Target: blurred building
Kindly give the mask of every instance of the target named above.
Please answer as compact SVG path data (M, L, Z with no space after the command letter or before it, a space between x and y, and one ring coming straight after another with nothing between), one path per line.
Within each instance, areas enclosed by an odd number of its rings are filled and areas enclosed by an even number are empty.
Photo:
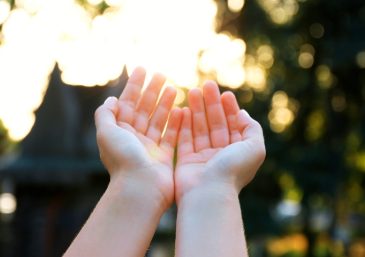
M2 160L0 168L0 180L2 193L14 197L2 202L3 208L9 208L2 215L2 223L0 230L0 256L19 256L23 257L32 256L61 256L86 220L98 200L105 189L108 182L108 176L100 160L95 138L94 111L108 96L119 96L126 81L126 73L122 74L119 79L102 87L94 87L72 86L64 84L60 77L60 72L56 66L53 72L42 104L36 112L36 121L30 133L19 145L19 150L6 161Z

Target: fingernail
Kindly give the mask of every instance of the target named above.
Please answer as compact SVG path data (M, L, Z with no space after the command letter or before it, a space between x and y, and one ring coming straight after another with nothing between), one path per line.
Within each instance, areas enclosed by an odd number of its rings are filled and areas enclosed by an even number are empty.
M243 109L241 109L240 112L244 115L250 117L249 113L245 110Z
M114 107L115 104L117 100L115 97L109 97L105 100L104 105L105 105L109 107Z

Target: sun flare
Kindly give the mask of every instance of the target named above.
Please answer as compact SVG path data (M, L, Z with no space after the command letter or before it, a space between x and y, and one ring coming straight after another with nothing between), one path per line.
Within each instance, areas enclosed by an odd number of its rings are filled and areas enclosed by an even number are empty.
M150 73L158 71L164 73L177 88L189 88L199 86L204 79L216 79L221 85L233 88L241 87L245 81L244 59L246 46L243 40L224 32L218 33L218 6L214 0L179 0L158 0L154 1L142 0L88 0L87 5L92 6L100 5L103 1L108 7L100 14L95 14L79 4L76 0L17 0L12 11L2 0L0 8L0 20L3 26L0 37L0 117L13 140L20 140L28 134L34 122L34 111L41 104L51 71L57 62L62 72L62 78L67 84L89 86L105 85L120 75L124 67L129 71L138 65L144 66ZM238 12L243 6L243 1L230 1L231 7Z

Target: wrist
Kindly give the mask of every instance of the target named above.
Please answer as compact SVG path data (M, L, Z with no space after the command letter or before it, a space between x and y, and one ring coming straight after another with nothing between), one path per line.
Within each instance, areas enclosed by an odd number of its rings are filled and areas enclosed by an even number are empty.
M114 204L118 206L123 205L132 206L142 211L157 213L163 214L170 206L172 204L172 200L167 199L153 184L133 178L121 176L112 176L110 180L106 193L113 199Z
M212 184L200 185L200 186L182 194L177 200L177 204L178 208L182 208L190 205L201 204L208 204L206 205L215 204L213 205L220 204L225 205L234 202L238 201L238 193L235 187L227 184L217 183L216 184L210 183Z

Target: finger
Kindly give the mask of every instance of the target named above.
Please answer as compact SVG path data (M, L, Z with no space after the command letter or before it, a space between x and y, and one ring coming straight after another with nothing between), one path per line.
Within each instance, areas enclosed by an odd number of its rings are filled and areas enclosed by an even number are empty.
M147 130L148 126L149 119L151 114L155 108L161 89L166 79L162 74L155 74L152 78L148 86L142 95L138 103L136 110L137 113L133 125L136 130L143 134L145 134Z
M243 140L250 139L258 140L262 141L264 140L263 136L263 132L261 126L256 120L252 119L248 113L244 110L240 110L237 116L237 123L238 129L240 132L242 136Z
M187 154L192 153L194 152L193 141L192 129L191 112L189 108L185 107L183 109L183 116L180 131L178 137L178 156L183 156Z
M106 126L112 126L116 125L116 116L118 112L118 108L117 103L118 102L117 98L113 97L108 97L105 101L103 105L102 105L96 110L95 115L95 123L97 130L100 130Z
M154 142L159 143L162 134L168 118L169 114L170 111L173 105L176 95L177 92L175 88L171 87L167 87L164 91L154 112L150 120L147 131L146 136L153 140Z
M226 92L222 94L221 99L225 114L228 125L230 136L230 143L234 143L242 140L242 136L239 130L238 131L237 116L240 109L235 96L232 92Z
M132 125L134 118L135 110L138 100L140 97L146 74L146 71L141 67L137 67L132 73L129 78L125 87L119 99L119 110L118 121L125 122Z
M210 140L213 148L224 147L229 144L229 136L228 127L223 107L221 103L220 94L218 87L216 83L212 81L205 82L203 89L203 94L206 112L210 134Z
M208 126L205 109L203 96L201 90L197 88L189 90L188 99L190 109L192 113L192 125L194 141L194 146L196 153L203 149L210 148L211 146Z
M161 140L161 141L160 145L166 148L172 153L177 143L178 134L180 129L181 123L183 117L183 113L181 109L179 108L174 108L170 113L167 126L164 134Z
M146 73L145 69L141 67L137 67L131 74L123 91L119 99L123 101L130 101L134 103L138 103L137 102L140 97L141 92L144 82L146 74Z

